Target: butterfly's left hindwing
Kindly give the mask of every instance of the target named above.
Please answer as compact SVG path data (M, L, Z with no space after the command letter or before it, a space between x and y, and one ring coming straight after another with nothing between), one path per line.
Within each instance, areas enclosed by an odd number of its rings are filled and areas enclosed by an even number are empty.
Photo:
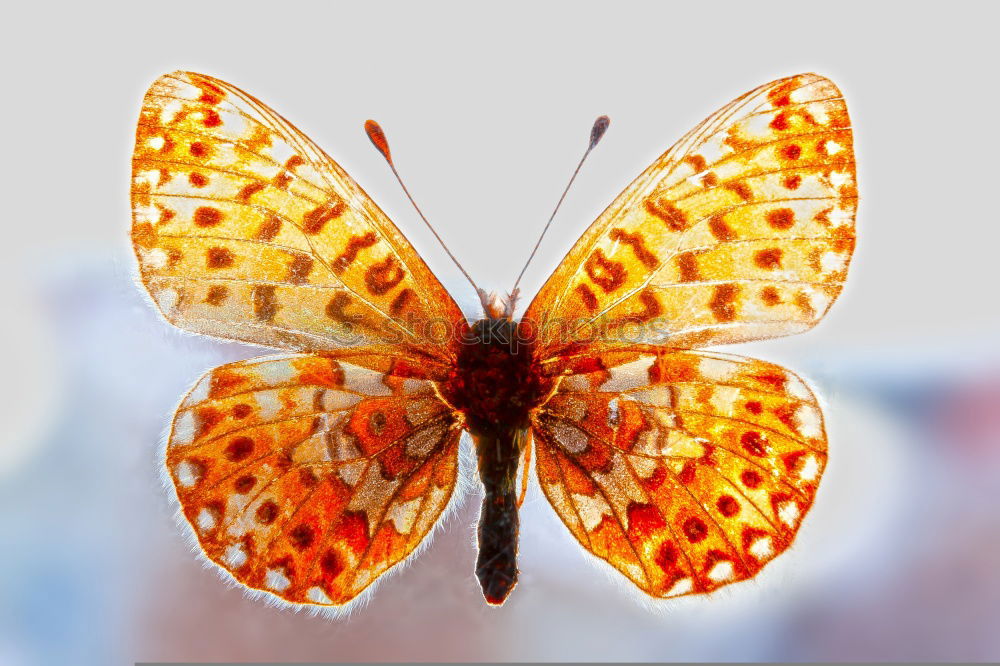
M659 598L709 592L726 584L750 578L791 544L802 519L811 506L826 462L826 440L821 412L813 394L797 376L773 364L729 355L641 346L600 355L588 355L547 363L547 371L564 376L555 395L537 412L533 425L538 477L544 493L564 523L587 550L612 565L648 594Z
M206 556L244 585L294 604L343 605L356 597L382 573L408 556L431 530L450 499L456 482L460 425L450 409L437 398L431 381L390 375L373 369L381 364L389 369L393 361L372 356L341 359L286 354L220 366L202 377L183 400L175 415L166 450L166 464L183 512Z

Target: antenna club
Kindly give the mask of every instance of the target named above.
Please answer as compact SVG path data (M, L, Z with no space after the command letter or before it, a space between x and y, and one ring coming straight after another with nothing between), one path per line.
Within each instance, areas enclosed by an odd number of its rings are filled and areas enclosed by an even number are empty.
M370 119L365 121L364 128L369 138L378 151L379 151L390 165L393 163L387 140L384 132L381 127L376 121Z
M606 115L601 115L596 119L592 128L591 133L589 148L593 149L603 137L607 130L610 124L610 118Z

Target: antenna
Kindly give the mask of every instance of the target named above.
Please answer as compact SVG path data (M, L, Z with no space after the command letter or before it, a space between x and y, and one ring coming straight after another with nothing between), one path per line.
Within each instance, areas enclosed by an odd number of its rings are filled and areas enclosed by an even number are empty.
M368 119L365 123L364 127L369 138L378 151L382 154L407 197L423 221L451 259L473 287L485 308L486 304L486 293L479 288L449 249L419 208L403 182L393 162L387 140L381 127L376 121Z
M528 266L534 257L561 204L590 153L597 145L608 129L610 122L610 117L603 115L596 119L591 129L589 145L580 160L550 217L544 227L541 234L518 277L511 292L511 310L518 291L518 286Z

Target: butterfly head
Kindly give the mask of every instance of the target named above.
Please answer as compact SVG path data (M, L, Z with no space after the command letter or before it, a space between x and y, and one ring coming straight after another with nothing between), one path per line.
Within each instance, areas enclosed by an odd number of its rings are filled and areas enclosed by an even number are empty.
M493 320L512 320L518 297L520 291L516 288L504 297L496 292L487 292L481 289L476 289L486 318Z

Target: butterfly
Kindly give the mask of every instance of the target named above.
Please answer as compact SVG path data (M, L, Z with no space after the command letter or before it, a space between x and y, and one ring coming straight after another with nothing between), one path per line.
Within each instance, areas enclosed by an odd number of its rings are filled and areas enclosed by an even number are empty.
M579 544L653 598L701 594L750 578L790 545L813 500L828 458L824 421L816 396L800 377L772 363L698 348L805 332L822 318L841 291L855 243L856 182L851 128L844 99L832 81L812 73L788 77L757 87L708 117L646 169L589 227L515 322L515 292L503 300L483 298L484 317L471 323L400 231L336 162L266 104L230 84L202 74L176 72L156 79L143 100L133 157L131 236L143 285L165 320L185 331L275 348L281 353L220 366L201 377L181 400L171 424L163 460L182 512L205 556L242 585L293 605L344 606L416 550L440 520L459 482L459 438L471 434L483 489L476 572L487 603L502 604L517 582L518 510L532 457L542 493ZM368 134L392 166L383 132L372 122ZM588 153L607 126L598 121Z

